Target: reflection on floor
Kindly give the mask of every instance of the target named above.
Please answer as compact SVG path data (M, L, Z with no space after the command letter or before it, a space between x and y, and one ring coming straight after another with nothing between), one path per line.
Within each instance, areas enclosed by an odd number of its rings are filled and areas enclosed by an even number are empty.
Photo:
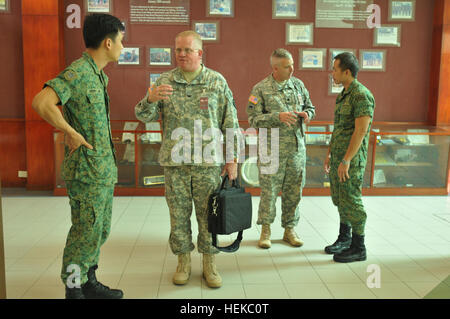
M265 298L398 298L449 297L450 251L450 197L364 197L368 217L366 228L367 261L343 264L333 262L332 257L322 252L325 245L335 242L339 221L338 214L329 197L303 197L301 204L301 218L296 230L306 245L300 248L292 248L282 241L283 230L280 225L280 198L277 203L278 215L272 227L272 248L266 251L256 247L260 232L256 219L259 197L253 197L254 227L244 232L244 240L239 251L231 254L220 253L217 257L218 268L223 278L223 288L209 289L201 275L201 259L196 249L192 254L193 269L189 284L175 287L170 280L178 262L168 246L169 214L164 197L115 197L111 236L103 248L97 277L106 285L123 289L126 298L206 298L260 299ZM67 197L54 197L48 194L33 195L6 193L3 198L7 293L7 298L64 298L64 288L60 280L62 253L70 223L70 210ZM194 214L192 218L194 244L198 233ZM233 236L220 236L221 245L231 241ZM375 287L376 274L373 269L379 272L380 288Z

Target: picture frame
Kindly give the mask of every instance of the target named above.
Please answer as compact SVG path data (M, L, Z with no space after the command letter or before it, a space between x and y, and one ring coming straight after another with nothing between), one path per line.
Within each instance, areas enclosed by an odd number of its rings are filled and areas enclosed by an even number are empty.
M415 21L415 16L416 0L389 0L389 6L388 21Z
M344 48L332 48L330 49L329 50L329 70L331 70L333 69L334 59L338 54L345 52L349 52L355 55L355 57L357 56L356 53L356 49Z
M321 48L300 48L299 51L299 69L310 70L326 70L326 63L327 49Z
M172 64L172 56L173 58L172 48L169 46L154 46L156 47L151 46L153 47L148 47L148 65L152 66L153 67L164 67L171 66Z
M206 0L206 16L209 17L234 17L234 0Z
M100 0L103 3L97 3L99 0L84 0L85 4L85 8L87 13L107 13L111 14L113 11L113 0Z
M313 45L314 23L291 23L287 22L286 25L286 45L293 44Z
M220 25L218 21L193 21L193 30L198 33L201 37L203 42L207 42L211 43L212 42L216 43L219 42L220 36Z
M151 87L155 84L157 80L161 75L163 73L158 73L150 72L149 75L149 87Z
M401 47L401 25L382 25L379 27L374 29L374 37L373 44L374 46L393 47Z
M328 80L328 95L337 95L341 93L344 88L345 87L341 84L335 84L335 83L331 74L330 73Z
M384 72L386 69L386 58L387 50L360 50L360 71L375 71Z
M10 11L10 0L0 0L0 14L3 13L9 13Z
M142 63L141 48L138 46L127 46L122 50L121 54L117 63L117 65L122 66L126 65L127 66L140 66Z
M272 0L272 18L275 19L298 19L300 16L300 0Z

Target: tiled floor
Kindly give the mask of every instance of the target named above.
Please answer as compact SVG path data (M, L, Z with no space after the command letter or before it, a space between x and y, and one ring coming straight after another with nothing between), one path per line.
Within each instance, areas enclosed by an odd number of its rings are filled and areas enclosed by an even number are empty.
M279 213L272 227L272 249L263 250L256 247L260 229L256 224L251 229L244 232L244 240L239 251L231 254L220 253L217 257L218 268L223 278L223 287L219 289L209 289L201 276L201 259L196 250L192 255L193 268L190 282L185 286L172 285L171 278L177 262L168 245L169 223L168 209L164 197L114 197L112 234L102 250L98 273L99 280L112 287L123 289L126 298L232 298L236 299L283 298L422 298L447 278L450 274L450 197L365 197L364 201L368 215L366 230L367 261L345 264L334 263L330 255L324 253L322 248L336 239L339 221L338 214L329 197L303 197L301 204L301 218L297 231L305 242L302 248L292 248L281 240L283 231L280 225ZM3 197L7 292L7 298L64 298L64 288L59 278L63 248L70 223L70 210L67 198L46 195L32 196L12 194ZM368 271L368 266L373 264L379 271L380 288L369 288L375 281L377 272ZM253 197L255 223L259 197ZM192 220L194 239L198 233L194 215ZM220 236L223 244L231 240L231 236ZM280 212L280 198L277 205Z

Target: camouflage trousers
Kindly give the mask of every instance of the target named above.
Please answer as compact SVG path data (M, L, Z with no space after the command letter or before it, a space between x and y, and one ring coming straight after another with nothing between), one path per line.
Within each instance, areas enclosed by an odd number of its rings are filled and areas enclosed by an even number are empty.
M367 217L362 200L362 186L365 166L350 166L349 171L350 180L348 179L344 182L339 182L338 169L339 163L330 164L330 183L332 200L334 205L337 206L340 216L340 222L351 226L353 233L360 235L364 235L365 224Z
M300 148L300 150L283 152L279 159L279 166L277 172L273 174L259 174L259 182L261 189L260 202L258 212L258 217L257 224L273 224L276 214L276 201L279 193L281 190L281 206L282 210L281 221L282 228L297 226L300 216L299 208L298 206L302 196L302 190L305 183L305 171L306 153L305 148ZM259 170L261 173L261 165L258 163Z
M177 255L193 251L195 247L192 241L191 216L194 201L198 230L197 245L199 253L215 254L220 251L212 245L212 240L211 235L208 231L207 210L208 200L213 191L218 187L221 180L220 175L221 171L221 167L205 167L185 165L176 167L164 166L165 184L165 194L170 213L171 229L169 242L172 252Z
M61 273L61 279L66 285L68 277L71 281L73 269L68 266L75 265L79 271L81 278L81 285L88 281L87 274L89 268L98 264L100 248L105 242L110 232L111 224L112 206L114 189L114 185L109 185L87 184L76 181L67 181L67 190L70 202L72 225L68 234L63 256L63 263Z

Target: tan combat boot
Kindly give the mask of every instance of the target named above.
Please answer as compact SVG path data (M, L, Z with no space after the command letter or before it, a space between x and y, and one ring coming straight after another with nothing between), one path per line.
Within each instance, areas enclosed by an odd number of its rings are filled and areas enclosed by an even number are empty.
M292 227L288 227L290 228L286 228L284 233L283 240L293 246L298 247L302 246L304 243L300 239Z
M217 270L215 262L215 255L213 254L203 254L203 276L205 279L208 286L208 287L213 288L218 288L222 286L222 279L220 275Z
M258 243L259 247L263 248L267 248L266 249L271 247L271 242L270 238L271 234L270 225L262 225L260 239Z
M191 258L190 253L184 253L186 254L182 254L178 255L178 265L175 273L173 277L173 283L177 285L183 285L187 283L189 279L191 271Z

